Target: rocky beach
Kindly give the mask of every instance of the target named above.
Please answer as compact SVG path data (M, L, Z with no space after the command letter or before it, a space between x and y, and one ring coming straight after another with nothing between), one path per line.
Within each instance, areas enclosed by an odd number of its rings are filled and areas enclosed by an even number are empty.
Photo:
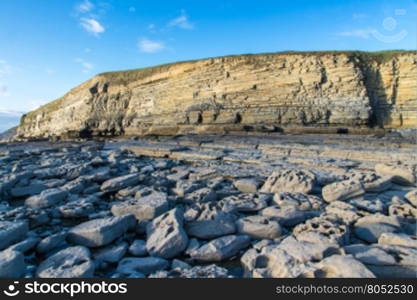
M323 52L288 52L272 54L231 56L177 63L142 69L100 74L76 87L60 98L24 115L19 125L1 136L0 153L0 277L55 278L319 278L358 278L417 277L417 122L417 54L412 51L361 52L355 51Z
M320 134L315 135L276 133L249 133L164 136L51 142L12 142L0 144L0 277L80 278L89 277L114 278L211 278L253 277L257 278L416 277L417 259L416 218L417 214L416 163L417 156L415 139L392 133L368 135Z

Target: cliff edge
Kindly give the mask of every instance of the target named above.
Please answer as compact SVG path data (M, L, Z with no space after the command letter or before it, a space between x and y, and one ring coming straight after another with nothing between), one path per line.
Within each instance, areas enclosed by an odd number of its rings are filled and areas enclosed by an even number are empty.
M374 53L360 52L314 52L298 53L294 52L270 54L230 56L177 63L142 69L100 74L75 88L61 98L23 116L18 131L18 136L22 138L78 137L157 134L168 135L187 133L219 132L245 130L289 128L417 128L417 51L387 51Z

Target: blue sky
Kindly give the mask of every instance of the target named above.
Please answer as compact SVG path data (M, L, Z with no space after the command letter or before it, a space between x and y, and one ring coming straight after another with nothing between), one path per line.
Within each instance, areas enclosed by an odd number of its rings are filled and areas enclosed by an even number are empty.
M386 1L382 0L353 1L319 0L262 0L206 1L78 0L0 0L0 111L28 111L63 95L70 89L100 72L136 68L176 61L233 54L271 52L290 50L343 50L350 49L371 51L389 49L416 49L417 4L415 0Z

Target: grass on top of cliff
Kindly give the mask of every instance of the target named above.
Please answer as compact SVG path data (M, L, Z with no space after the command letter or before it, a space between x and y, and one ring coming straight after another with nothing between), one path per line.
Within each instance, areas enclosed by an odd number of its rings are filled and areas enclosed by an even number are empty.
M252 58L256 59L260 57L276 56L283 55L315 55L319 56L326 55L346 55L352 58L356 57L364 61L376 62L380 64L390 60L394 57L402 54L413 53L417 53L417 51L409 50L389 50L372 52L357 51L354 50L350 51L288 51L269 53L250 54L232 55L200 59L176 62L143 68L119 71L107 72L99 74L97 75L105 77L110 81L117 84L126 84L133 81L140 80L161 72L168 71L173 66L207 60L216 59L226 59L231 61L244 58Z

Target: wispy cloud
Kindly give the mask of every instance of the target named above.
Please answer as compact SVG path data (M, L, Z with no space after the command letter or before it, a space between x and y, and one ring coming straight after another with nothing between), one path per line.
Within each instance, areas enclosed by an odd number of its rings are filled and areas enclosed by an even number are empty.
M83 73L89 73L94 67L94 65L90 62L83 60L85 59L79 58L77 58L76 57L75 62L81 65L83 69L82 70Z
M103 25L97 20L93 18L81 18L80 23L83 28L89 33L95 36L98 36L106 31Z
M364 39L368 39L372 37L376 30L371 28L367 28L365 29L356 29L348 31L341 32L337 33L338 36L349 37L359 38Z
M76 10L81 13L87 13L94 9L94 4L88 0L86 0L81 3L80 3L76 6Z
M150 39L145 38L143 39L141 39L138 43L138 47L141 52L148 53L155 53L160 52L166 49L166 47L164 43L160 41L148 40Z
M191 23L187 14L185 10L181 10L181 15L176 18L172 20L168 23L168 27L178 27L182 29L190 30L194 29L194 24Z

